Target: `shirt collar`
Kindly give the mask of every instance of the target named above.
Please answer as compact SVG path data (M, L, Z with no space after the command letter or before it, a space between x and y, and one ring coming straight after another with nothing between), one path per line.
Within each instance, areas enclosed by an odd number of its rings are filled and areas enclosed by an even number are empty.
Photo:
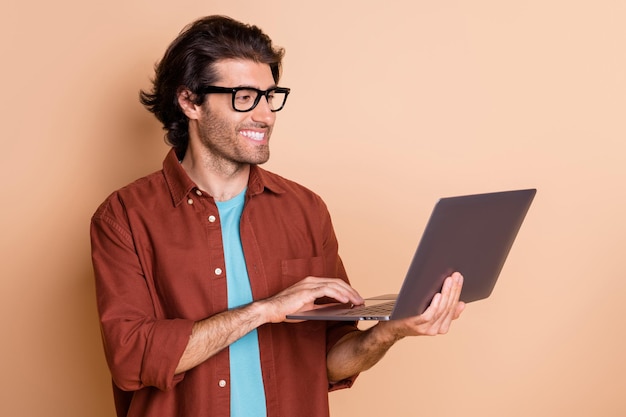
M187 195L198 186L189 178L178 159L174 149L170 149L163 162L163 174L168 185L174 206L177 206L187 199ZM247 191L248 196L254 196L262 193L266 190L278 194L285 192L284 187L267 171L255 165L251 165L250 174Z

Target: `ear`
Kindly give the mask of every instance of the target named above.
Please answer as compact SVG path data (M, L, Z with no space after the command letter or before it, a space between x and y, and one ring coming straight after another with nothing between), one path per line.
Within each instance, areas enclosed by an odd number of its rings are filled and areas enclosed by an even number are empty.
M201 110L201 106L195 104L195 94L188 89L184 88L180 88L177 94L177 98L179 105L184 113L190 120L194 120L200 117Z

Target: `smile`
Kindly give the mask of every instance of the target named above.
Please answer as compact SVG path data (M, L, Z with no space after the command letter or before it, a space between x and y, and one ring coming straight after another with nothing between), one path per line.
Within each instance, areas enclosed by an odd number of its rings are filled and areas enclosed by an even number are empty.
M259 132L246 130L244 131L240 131L240 134L250 139L257 141L263 141L265 137L265 132Z

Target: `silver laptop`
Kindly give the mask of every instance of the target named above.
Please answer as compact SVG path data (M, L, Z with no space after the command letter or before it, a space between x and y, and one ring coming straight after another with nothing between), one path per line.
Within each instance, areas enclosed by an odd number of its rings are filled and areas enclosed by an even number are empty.
M308 320L338 320L343 321L366 320L386 321L419 315L428 307L435 294L441 290L445 278L457 270L465 277L460 299L467 303L487 298L492 292L507 257L528 210L536 193L536 188L491 193L442 198L435 206L413 258L399 293L380 296L366 299L364 305L356 306L335 303L327 307L288 315L287 319Z

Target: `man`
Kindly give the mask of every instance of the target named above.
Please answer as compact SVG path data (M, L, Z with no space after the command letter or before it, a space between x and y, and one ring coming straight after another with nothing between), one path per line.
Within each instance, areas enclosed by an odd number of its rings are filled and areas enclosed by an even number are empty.
M424 315L410 319L381 323L366 331L357 330L355 323L312 321L296 323L286 321L286 314L312 308L321 297L360 305L362 298L348 283L328 211L322 200L308 189L258 167L269 159L269 141L277 113L285 104L290 89L278 87L283 54L260 29L220 16L210 16L192 23L172 43L157 66L152 92L141 92L142 103L163 123L172 149L164 160L163 169L114 192L97 210L91 222L92 251L99 313L106 357L111 371L118 416L168 417L177 416L328 416L328 391L351 386L358 373L374 365L395 342L408 335L432 335L445 332L465 307L459 299L463 279L458 273L449 278Z

